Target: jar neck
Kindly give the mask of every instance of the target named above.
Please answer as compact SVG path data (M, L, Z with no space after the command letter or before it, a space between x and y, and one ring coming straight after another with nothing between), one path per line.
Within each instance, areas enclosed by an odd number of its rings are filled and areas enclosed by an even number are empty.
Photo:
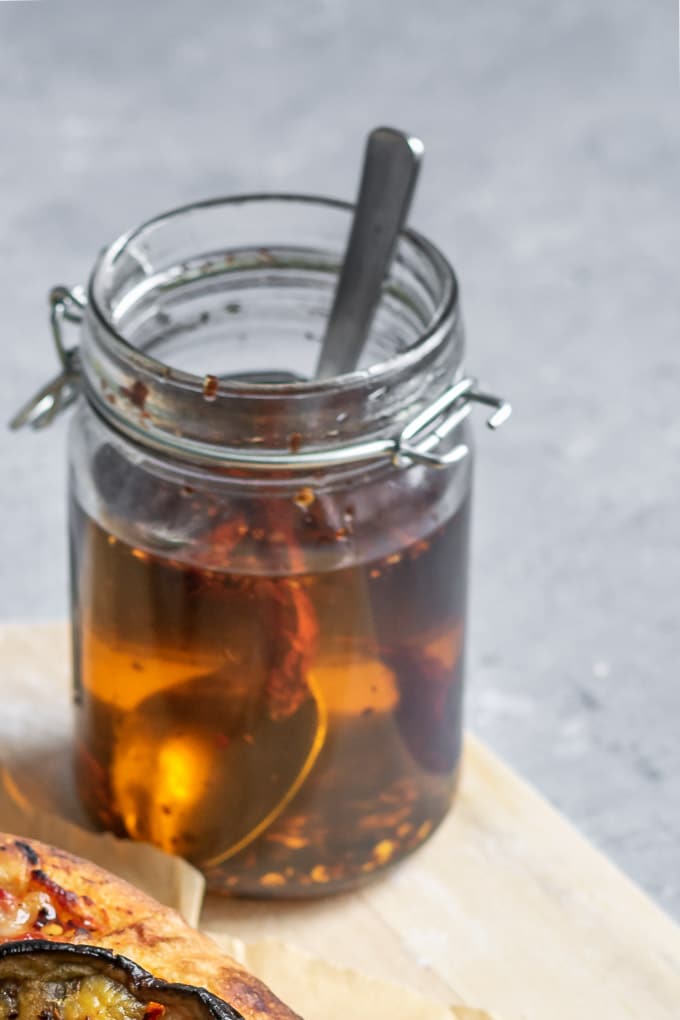
M226 463L233 454L311 453L396 435L417 412L435 400L462 372L464 342L454 273L440 252L414 232L404 232L366 352L367 360L356 372L333 379L305 381L320 341L341 263L352 207L324 200L257 195L251 199L206 203L160 217L117 242L101 255L91 278L82 329L81 358L85 395L104 419L134 441L168 455L196 462ZM303 230L302 245L277 244L264 251L238 232L262 203L275 229ZM244 369L286 367L289 349L299 382L246 382ZM216 240L236 233L238 247L216 247ZM309 244L316 230L324 240ZM311 320L315 330L303 328Z

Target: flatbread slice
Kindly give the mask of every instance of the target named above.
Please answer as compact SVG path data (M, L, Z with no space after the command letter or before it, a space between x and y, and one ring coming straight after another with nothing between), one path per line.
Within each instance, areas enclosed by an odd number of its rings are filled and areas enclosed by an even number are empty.
M269 989L234 960L223 953L211 939L193 929L175 912L159 903L138 889L90 862L40 842L0 833L0 942L33 939L101 947L125 957L163 981L202 987L231 1005L247 1020L300 1020Z

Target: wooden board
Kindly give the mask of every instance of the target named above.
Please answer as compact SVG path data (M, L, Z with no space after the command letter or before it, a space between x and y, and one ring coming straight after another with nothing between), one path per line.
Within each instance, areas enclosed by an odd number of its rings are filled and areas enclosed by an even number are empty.
M208 898L202 920L207 930L226 931L247 940L274 936L339 964L407 984L446 1003L471 1003L511 1020L672 1020L680 1019L680 929L541 798L471 736L466 743L464 776L456 810L424 849L383 879L356 893L305 903L266 903ZM26 780L49 805L78 820L78 809L68 781L68 659L65 627L0 627L0 756L21 764Z

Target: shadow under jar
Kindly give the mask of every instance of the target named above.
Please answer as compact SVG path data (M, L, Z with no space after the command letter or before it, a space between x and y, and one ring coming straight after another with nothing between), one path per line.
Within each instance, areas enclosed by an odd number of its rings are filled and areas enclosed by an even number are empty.
M83 390L70 428L70 512L78 782L83 801L102 826L185 856L202 868L213 890L260 896L308 896L355 885L417 848L443 819L454 795L460 757L471 460L465 417L474 393L466 382L442 410L435 402L462 378L463 341L455 277L444 256L415 232L404 232L358 371L322 382L312 379L351 220L350 205L296 196L255 196L196 204L151 221L106 249L95 266L84 307L78 363ZM428 422L408 429L415 416L434 404Z

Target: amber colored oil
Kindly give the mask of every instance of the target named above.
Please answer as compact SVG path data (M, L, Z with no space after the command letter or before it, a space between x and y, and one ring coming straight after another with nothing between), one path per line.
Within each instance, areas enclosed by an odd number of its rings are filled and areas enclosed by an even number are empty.
M352 886L420 846L445 815L454 793L460 749L468 507L466 502L446 523L388 556L335 569L267 577L229 572L229 547L252 526L239 520L217 520L206 533L205 553L184 561L182 549L151 553L106 531L74 503L71 515L73 566L78 781L85 803L103 826L185 856L202 866L212 888L242 895L303 896Z

